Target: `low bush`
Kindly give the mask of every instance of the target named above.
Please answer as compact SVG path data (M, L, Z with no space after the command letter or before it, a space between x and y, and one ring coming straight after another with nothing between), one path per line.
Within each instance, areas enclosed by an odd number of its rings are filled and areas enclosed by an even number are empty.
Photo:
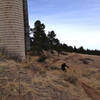
M48 58L44 55L40 56L40 58L36 61L41 62L46 62L44 61Z
M80 62L81 60L83 64L89 64L89 62L85 59L80 59Z
M26 68L24 69L30 70L35 73L42 71L41 70L41 68L33 64L29 64L23 67Z
M62 70L56 66L46 66L44 67L48 70Z
M70 76L66 78L63 80L70 82L70 83L75 85L78 79L77 78L73 76Z

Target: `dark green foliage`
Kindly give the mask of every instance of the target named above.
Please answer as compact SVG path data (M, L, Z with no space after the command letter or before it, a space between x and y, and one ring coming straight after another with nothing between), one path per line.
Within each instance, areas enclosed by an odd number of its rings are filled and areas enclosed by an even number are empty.
M40 51L41 53L43 49L46 50L47 50L47 45L48 47L47 43L48 45L48 40L46 35L45 32L44 28L45 30L45 25L43 24L38 20L37 20L34 25L34 29L32 29L33 33L34 31L33 38L31 38L31 49L32 51L36 51L40 53Z
M54 31L50 31L52 32L49 32L47 36L48 40L49 50L56 50L57 51L59 49L60 43L58 39L54 37L56 37L56 35Z
M83 47L82 46L75 51L78 53L85 53L85 51Z
M65 44L61 44L58 38L56 38L56 35L54 31L47 32L49 33L46 35L45 30L45 25L40 22L42 21L37 20L34 25L34 28L29 30L32 32L33 32L33 37L31 37L31 54L34 55L41 55L43 50L49 50L51 53L54 49L55 50L58 52L58 57L60 53L64 51L65 52L72 52L85 54L94 55L100 55L100 51L98 50L88 50L90 49L85 50L82 46L78 48L70 46L68 46L68 45L64 43Z
M86 50L82 47L79 48L75 50L77 51L74 52L79 53L92 55L100 55L100 51L98 50L90 50L88 49Z
M56 35L54 31L52 31L48 33L47 37L48 39L49 49L52 50L54 49L54 43L55 37Z

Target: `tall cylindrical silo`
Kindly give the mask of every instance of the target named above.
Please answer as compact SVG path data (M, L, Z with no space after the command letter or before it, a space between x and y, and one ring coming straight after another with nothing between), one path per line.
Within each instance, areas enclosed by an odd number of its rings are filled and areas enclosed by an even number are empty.
M24 26L23 5L23 0L0 0L0 49L3 48L4 48L5 52L8 52L5 54L10 54L8 55L15 57L13 56L17 56L21 58L22 59L26 58L25 57L25 39Z

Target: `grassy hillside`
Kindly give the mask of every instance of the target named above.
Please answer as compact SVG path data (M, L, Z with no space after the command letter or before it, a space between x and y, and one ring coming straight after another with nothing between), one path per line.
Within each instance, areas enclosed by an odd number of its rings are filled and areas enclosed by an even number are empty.
M71 53L66 53L62 55L58 56L57 54L44 53L46 57L45 61L39 61L40 56L27 57L27 59L21 63L17 62L16 62L13 60L9 59L2 55L0 55L0 100L92 100L91 96L88 95L80 83L81 82L83 82L94 89L98 92L100 92L100 56L92 56L79 54ZM61 68L60 69L62 63L66 63L69 67L69 69L65 72L62 71Z

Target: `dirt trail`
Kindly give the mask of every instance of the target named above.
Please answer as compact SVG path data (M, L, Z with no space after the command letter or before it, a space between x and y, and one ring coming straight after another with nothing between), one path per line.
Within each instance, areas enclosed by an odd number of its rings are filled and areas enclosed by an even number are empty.
M81 86L82 86L89 97L94 100L100 100L100 93L96 91L96 90L82 82L80 82Z
M95 90L95 89L89 86L85 83L80 80L78 80L77 83L81 85L87 95L93 100L100 100L100 92ZM79 75L77 73L74 74ZM71 70L72 70L72 69L71 68ZM77 77L77 76L76 75L76 77Z

